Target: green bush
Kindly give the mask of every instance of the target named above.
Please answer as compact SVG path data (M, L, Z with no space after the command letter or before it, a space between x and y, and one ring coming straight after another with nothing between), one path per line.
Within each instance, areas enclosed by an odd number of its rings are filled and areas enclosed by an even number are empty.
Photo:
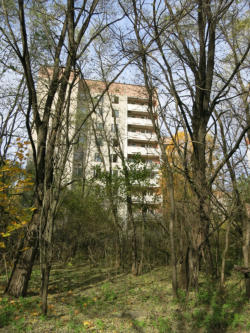
M170 327L169 319L167 318L159 318L158 321L158 326L157 324L159 332L160 333L168 333L172 332L171 325Z
M203 286L197 295L197 301L196 305L200 307L193 310L192 317L194 321L192 324L193 327L197 327L205 329L205 332L225 332L229 326L234 328L244 323L244 316L237 314L243 303L244 299L241 294L236 291L232 290L227 293L223 294L211 283Z
M0 302L0 328L1 328L10 324L13 320L13 318L17 309L15 304L11 304L7 298L3 298Z
M117 299L117 295L112 288L111 288L109 283L104 283L101 289L102 289L103 295L104 300L108 302L113 302Z

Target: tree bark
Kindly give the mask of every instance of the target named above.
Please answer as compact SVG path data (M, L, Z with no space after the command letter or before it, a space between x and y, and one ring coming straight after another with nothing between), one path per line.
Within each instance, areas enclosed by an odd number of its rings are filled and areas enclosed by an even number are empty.
M222 288L224 287L225 279L225 270L226 256L228 251L229 243L229 234L231 223L231 221L228 221L227 224L225 239L225 247L222 255L221 272L221 277L220 281L221 287Z
M244 265L246 268L250 269L249 265L250 249L250 205L248 204L246 204L246 209L247 213L243 222L243 226L242 230L243 234L243 244L242 248ZM245 277L245 281L246 295L247 299L250 299L250 273L247 273L243 276Z
M35 212L31 221L29 225L27 233L24 239L21 241L16 255L12 272L5 290L5 293L15 297L26 296L27 292L28 285L31 275L34 262L38 252L38 234L40 219L40 214L37 212Z

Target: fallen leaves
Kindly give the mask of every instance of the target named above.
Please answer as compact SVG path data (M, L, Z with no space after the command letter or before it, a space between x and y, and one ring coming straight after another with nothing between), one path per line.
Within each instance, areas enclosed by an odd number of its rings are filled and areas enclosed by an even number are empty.
M94 327L94 324L92 322L88 321L83 321L83 326L86 328L90 328Z
M51 304L49 304L48 307L48 309L53 310L55 307L55 305Z

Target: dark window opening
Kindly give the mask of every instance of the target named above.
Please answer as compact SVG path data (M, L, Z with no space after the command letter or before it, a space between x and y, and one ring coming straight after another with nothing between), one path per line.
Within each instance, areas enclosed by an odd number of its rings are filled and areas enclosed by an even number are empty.
M113 154L112 157L112 162L115 163L118 161L118 157L117 154Z
M112 103L117 104L119 104L119 97L114 95L110 97L112 98L111 99Z
M117 139L113 139L112 142L113 147L118 147L118 140Z
M118 131L119 127L118 124L111 124L111 131L115 133L116 132L116 128L115 130L116 127Z
M97 114L101 116L103 115L103 109L102 108L98 108L97 110Z
M99 147L103 146L103 142L102 138L97 138L96 141L96 145Z
M119 116L119 111L117 110L112 110L112 117L114 117L118 118Z
M84 156L84 153L82 151L78 151L74 153L74 157L75 161L82 161Z
M97 123L96 125L96 129L101 130L105 127L104 126L103 123Z
M77 177L82 177L83 175L83 168L81 163L77 163L76 165L75 163L74 170L74 175Z
M97 162L101 162L102 161L101 157L99 153L95 153L95 161Z
M94 177L97 178L101 176L101 171L100 167L96 167L95 169L94 167Z

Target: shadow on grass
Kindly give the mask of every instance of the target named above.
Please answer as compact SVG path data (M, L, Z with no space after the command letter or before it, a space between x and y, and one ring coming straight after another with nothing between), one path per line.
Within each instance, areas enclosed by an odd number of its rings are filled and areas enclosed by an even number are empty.
M213 333L224 333L233 328L235 331L240 332L237 328L241 326L245 320L243 320L244 315L243 311L244 307L248 302L243 293L236 289L229 289L222 292L217 286L212 284L209 287L208 284L204 284L200 289L198 293L195 297L195 301L192 305L185 303L184 298L185 297L179 298L179 304L180 308L176 310L174 317L176 321L178 332L182 332L183 327L185 327L185 332L193 332L202 329L202 332Z
M137 332L142 333L144 333L144 329L142 327L138 326L137 321L135 316L134 316L129 312L123 312L122 314L122 318L127 319L128 319L131 324L132 324L132 328Z
M91 271L88 264L80 265L76 267L68 267L66 264L66 267L56 267L52 270L50 275L49 292L50 295L71 291L81 288L81 292L101 282L114 279L117 275L117 270L108 270L110 271L101 270L98 268L91 268ZM28 291L27 296L35 296L39 295L40 285L40 277L38 277L38 270L34 270L31 277L30 287Z

